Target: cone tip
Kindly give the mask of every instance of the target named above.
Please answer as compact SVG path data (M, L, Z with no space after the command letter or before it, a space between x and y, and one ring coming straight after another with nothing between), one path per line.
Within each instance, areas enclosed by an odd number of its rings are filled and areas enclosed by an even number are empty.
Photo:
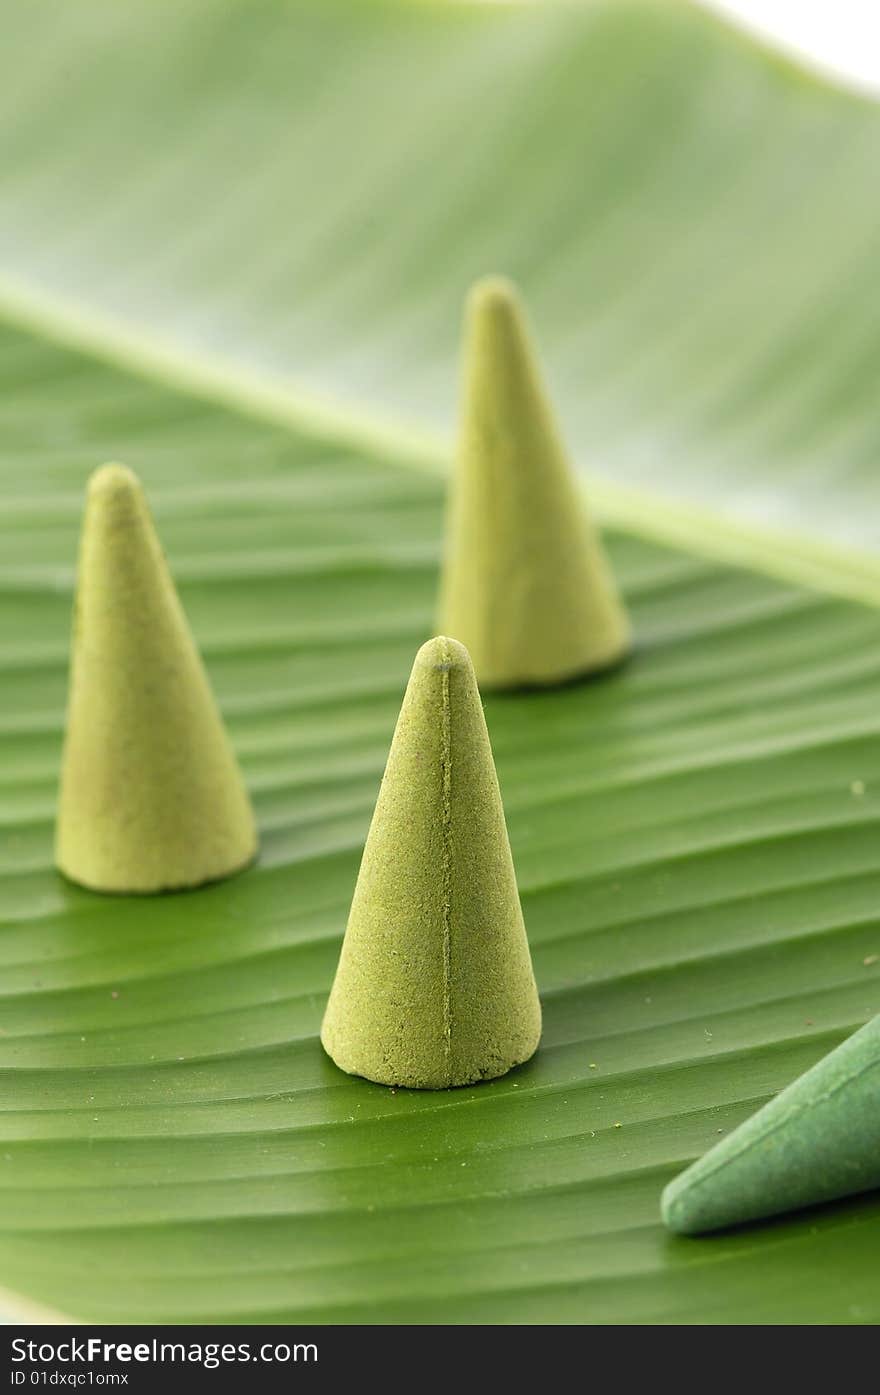
M471 287L467 299L468 313L473 317L509 318L520 313L521 301L519 292L514 282L505 276L494 274L479 278Z
M128 467L119 463L111 462L102 465L93 471L88 482L88 495L90 499L100 498L107 500L141 493L141 485L138 476Z
M470 656L466 647L458 641L447 636L440 635L431 639L421 646L416 656L416 664L421 667L426 667L439 672L464 668L470 669L472 665Z
M688 1204L687 1183L682 1181L687 1177L687 1170L670 1181L662 1192L660 1207L662 1220L669 1230L680 1235L695 1234L708 1227L700 1223L699 1211Z

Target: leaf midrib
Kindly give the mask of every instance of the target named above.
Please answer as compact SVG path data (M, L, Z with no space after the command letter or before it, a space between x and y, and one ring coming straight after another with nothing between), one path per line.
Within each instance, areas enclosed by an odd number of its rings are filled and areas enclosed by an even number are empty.
M63 347L86 354L136 377L260 421L288 428L319 441L351 449L385 464L442 477L450 456L450 443L442 434L393 415L367 411L332 395L324 395L275 373L260 374L223 356L185 351L168 339L76 302L45 293L12 275L0 274L0 320ZM822 541L801 532L770 528L702 506L623 484L589 473L588 496L605 523L622 532L683 549L692 554L787 581L812 591L840 596L873 607L880 606L880 559L864 548Z

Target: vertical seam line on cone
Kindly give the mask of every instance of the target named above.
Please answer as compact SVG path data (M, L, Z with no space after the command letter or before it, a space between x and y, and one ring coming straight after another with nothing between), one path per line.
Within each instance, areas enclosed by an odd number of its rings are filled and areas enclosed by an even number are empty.
M446 651L441 673L441 789L442 793L441 814L442 929L443 941L443 1011L444 1049L447 1083L452 1083L452 986L451 899L451 702L450 693L451 671L450 654Z

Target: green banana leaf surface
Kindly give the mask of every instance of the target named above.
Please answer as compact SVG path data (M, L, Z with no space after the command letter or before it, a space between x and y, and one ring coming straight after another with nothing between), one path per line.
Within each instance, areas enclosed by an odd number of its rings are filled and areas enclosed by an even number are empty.
M5 1312L48 1310L88 1321L447 1323L877 1322L880 1196L869 1195L701 1241L671 1237L659 1223L659 1192L669 1178L880 1008L880 324L875 303L880 231L880 107L796 70L687 4L625 0L515 6L368 0L2 1L0 70L0 1273ZM546 1021L542 1048L531 1063L492 1084L440 1093L393 1091L342 1074L316 1039L378 784L413 652L432 629L461 299L471 278L502 271L521 283L573 455L601 517L638 637L632 661L613 674L550 692L491 696L485 702ZM78 526L87 473L109 458L139 471L254 798L263 841L260 864L224 884L162 898L99 897L64 882L53 869L52 842Z

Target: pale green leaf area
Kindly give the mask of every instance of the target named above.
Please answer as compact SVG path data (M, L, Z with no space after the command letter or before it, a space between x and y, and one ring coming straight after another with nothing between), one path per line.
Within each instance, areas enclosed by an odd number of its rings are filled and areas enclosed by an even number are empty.
M877 397L874 245L880 237L877 110L798 75L682 6L620 4L526 10L386 3L40 3L3 7L0 98L0 301L0 537L0 1284L26 1299L84 1320L396 1322L877 1322L880 1200L875 1194L699 1241L671 1237L658 1223L659 1192L672 1175L880 1007L880 613L832 591L872 594ZM341 1074L316 1039L379 778L413 654L431 628L442 527L439 432L453 417L458 308L469 277L490 268L521 278L578 461L603 475L598 493L617 521L608 546L634 619L637 652L617 673L548 693L493 696L485 701L546 1020L534 1061L494 1083L448 1092L396 1092ZM78 521L87 472L113 457L140 472L254 798L264 846L260 864L233 880L182 896L101 898L64 883L52 869L52 834Z
M332 438L368 431L433 449L453 419L453 358L463 291L472 278L497 270L518 279L533 311L569 434L614 516L695 546L754 556L769 531L775 567L792 566L849 593L880 597L875 459L880 451L876 269L880 252L880 107L822 84L677 0L594 0L491 5L426 0L73 0L0 0L0 301L21 316L187 378L310 419Z

